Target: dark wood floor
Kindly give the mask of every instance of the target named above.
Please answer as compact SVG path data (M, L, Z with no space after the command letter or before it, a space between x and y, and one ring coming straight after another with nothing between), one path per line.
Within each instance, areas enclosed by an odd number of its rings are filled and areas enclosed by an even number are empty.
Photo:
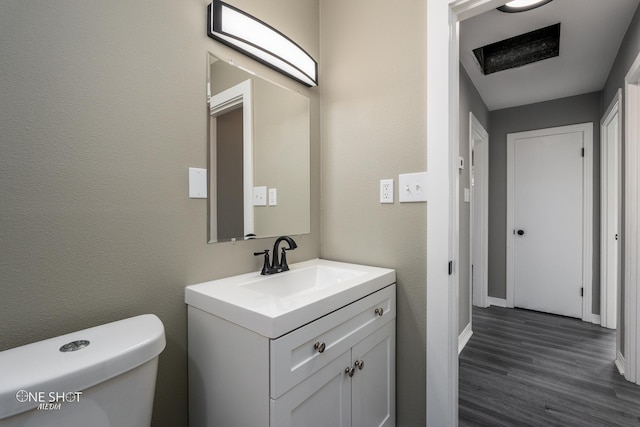
M615 332L580 320L517 309L507 309L495 307L484 309L473 307L473 336L460 355L459 382L459 426L560 426L564 427L615 426L640 426L640 387L624 380L614 365L615 353Z

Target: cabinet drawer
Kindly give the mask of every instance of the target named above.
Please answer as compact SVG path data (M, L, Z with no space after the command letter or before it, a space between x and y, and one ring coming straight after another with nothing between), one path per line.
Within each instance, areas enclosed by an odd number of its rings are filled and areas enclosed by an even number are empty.
M271 379L270 392L271 398L275 399L338 357L355 344L396 317L396 286L393 284L304 326L271 342L271 354L270 367Z

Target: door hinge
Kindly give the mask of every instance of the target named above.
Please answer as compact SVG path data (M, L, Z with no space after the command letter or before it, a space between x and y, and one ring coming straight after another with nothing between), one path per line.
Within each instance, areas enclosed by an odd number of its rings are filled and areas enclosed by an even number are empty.
M584 289L585 288L581 287L580 292L580 296L583 297L584 295Z
M581 156L584 157L585 155L585 150L583 147L581 151Z
M449 261L448 266L448 274L451 275L453 274L453 261Z

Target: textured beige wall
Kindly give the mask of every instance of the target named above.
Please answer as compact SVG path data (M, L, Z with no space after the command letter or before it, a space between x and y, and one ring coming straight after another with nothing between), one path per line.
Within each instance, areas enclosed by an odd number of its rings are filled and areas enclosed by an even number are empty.
M256 81L254 88L254 185L277 189L277 205L255 207L255 233L259 236L281 236L286 229L301 233L309 231L310 206L309 201L309 132L310 128L309 115L309 101L303 96L263 81Z
M167 346L160 359L154 414L154 426L185 426L187 422L187 374L185 285L260 269L262 260L251 252L271 246L274 239L207 245L207 201L188 199L188 167L206 167L207 142L206 70L208 49L310 96L312 116L311 149L311 234L297 239L299 248L288 255L292 262L318 257L320 232L320 159L319 102L316 89L309 90L207 38L205 26L207 0L109 1L32 1L4 0L0 9L0 136L0 350L143 313L157 313L166 328ZM230 2L271 23L296 41L319 60L318 0L272 0L264 2L234 0Z
M321 256L325 258L396 268L398 285L397 358L397 426L420 426L425 424L426 360L426 203L401 204L397 202L397 174L426 171L426 2L418 0L404 1L401 7L391 7L389 2L380 0L321 0L321 42L320 85L322 96L322 232ZM396 204L379 204L379 179L395 178Z

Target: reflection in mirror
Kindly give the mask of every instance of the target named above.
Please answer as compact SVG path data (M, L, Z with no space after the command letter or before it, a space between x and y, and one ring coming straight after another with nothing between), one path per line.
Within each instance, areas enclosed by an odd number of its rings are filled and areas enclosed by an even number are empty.
M208 84L209 116L209 242L216 242L288 235L308 234L310 230L310 114L309 99L298 93L268 81L209 54Z

